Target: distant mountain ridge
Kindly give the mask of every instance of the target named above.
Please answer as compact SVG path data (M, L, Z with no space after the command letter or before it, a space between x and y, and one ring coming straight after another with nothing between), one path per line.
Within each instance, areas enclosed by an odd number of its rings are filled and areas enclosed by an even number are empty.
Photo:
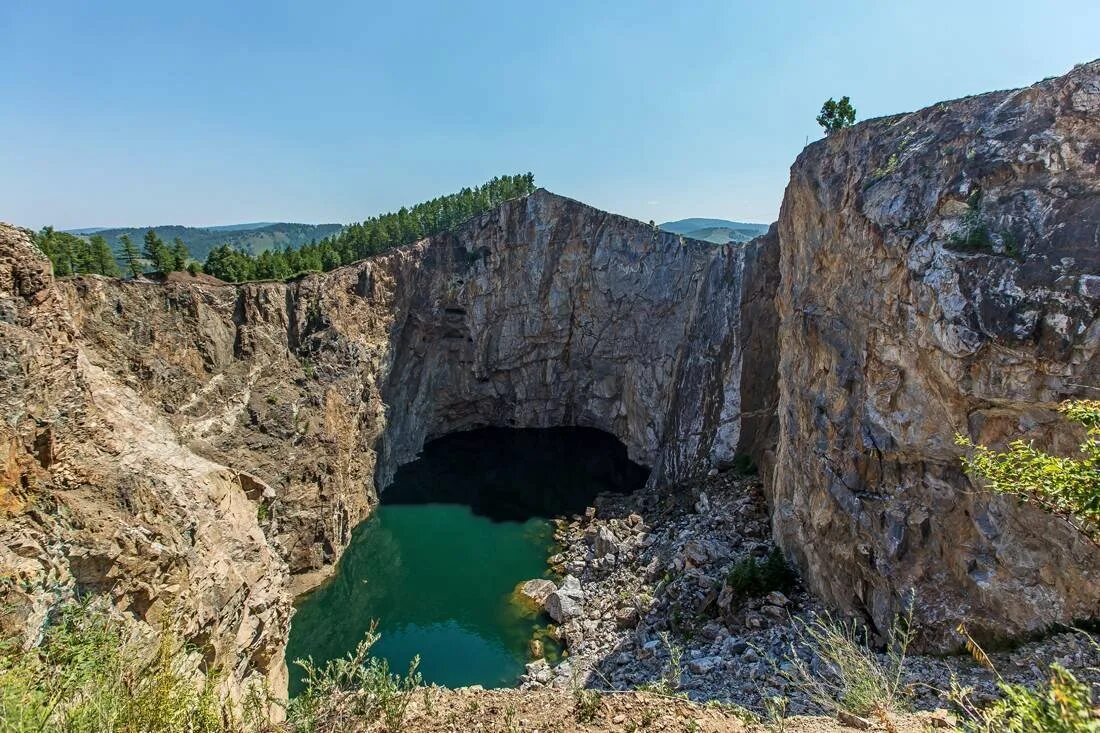
M661 229L690 238L720 244L731 242L744 242L766 233L769 225L756 223L740 222L721 219L701 218L696 217L669 222L658 225Z
M223 244L227 244L254 255L273 249L296 248L338 233L345 227L340 224L307 224L284 222L257 222L204 227L191 227L176 225L165 225L149 227L95 227L67 230L71 234L83 237L97 235L105 237L113 250L117 253L122 249L119 239L122 235L128 235L135 244L140 247L142 238L149 229L154 229L162 240L169 242L178 237L187 246L192 258L203 261L211 250Z

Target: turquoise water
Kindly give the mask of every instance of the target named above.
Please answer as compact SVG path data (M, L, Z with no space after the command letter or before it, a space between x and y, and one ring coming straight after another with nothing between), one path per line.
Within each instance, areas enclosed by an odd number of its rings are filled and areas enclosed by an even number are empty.
M593 430L573 428L536 430L483 429L450 435L427 444L420 459L399 468L392 485L381 494L382 504L355 532L330 581L301 599L292 623L287 653L291 696L301 690L301 672L293 660L310 657L318 663L347 655L364 636L375 618L381 638L371 652L388 660L392 670L403 672L417 653L425 681L451 687L479 684L488 687L514 686L528 659L528 643L550 619L514 600L513 593L518 583L547 575L546 558L555 551L549 518L582 512L600 491L631 491L642 487L649 472L628 460L624 447L609 435Z
M309 656L318 661L344 656L366 634L372 618L378 620L381 638L371 652L387 659L395 670L404 670L415 654L422 656L420 670L426 681L451 687L475 684L497 687L514 685L526 662L528 642L546 619L527 612L511 598L518 581L545 576L547 556L553 546L551 524L545 520L495 522L475 515L468 506L444 504L382 506L357 529L333 579L301 601L293 622L287 654L288 661ZM300 669L291 666L291 695L300 690Z

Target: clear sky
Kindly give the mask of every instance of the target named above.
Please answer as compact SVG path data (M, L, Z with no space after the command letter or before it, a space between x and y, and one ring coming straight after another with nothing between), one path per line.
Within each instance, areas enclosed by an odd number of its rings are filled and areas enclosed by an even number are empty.
M253 221L349 222L510 172L533 171L540 186L646 221L702 216L768 222L776 217L791 162L806 142L820 136L814 118L825 98L849 94L862 118L915 109L944 99L1028 84L1100 56L1099 0L790 2L555 0L547 2L294 2L235 0L168 2L0 1L0 219L30 227L229 223Z

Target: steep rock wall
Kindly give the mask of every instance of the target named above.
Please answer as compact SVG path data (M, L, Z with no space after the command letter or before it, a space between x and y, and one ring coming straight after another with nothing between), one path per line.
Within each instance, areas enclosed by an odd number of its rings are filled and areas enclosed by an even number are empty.
M81 335L51 277L49 262L32 246L27 232L0 225L0 415L0 626L33 644L47 615L57 604L90 593L99 594L150 632L171 617L195 647L192 662L199 671L216 666L227 672L229 692L257 676L277 690L286 684L284 649L291 608L285 589L288 569L259 526L256 507L245 494L238 469L206 459L189 449L157 408L89 359Z
M204 659L233 670L233 684L258 672L279 688L290 598L330 568L395 471L432 437L476 426L586 425L613 433L662 485L730 463L739 452L751 455L764 470L777 537L813 589L831 604L885 627L913 590L928 643L950 647L956 622L999 637L1099 613L1098 549L1065 524L1036 510L983 492L961 472L954 432L993 444L1022 433L1060 451L1079 440L1052 411L1058 400L1097 388L1100 286L1100 66L1093 64L1026 90L985 95L863 124L810 146L795 164L777 228L747 245L717 246L692 241L541 191L473 219L453 231L354 265L288 282L230 285L174 274L164 283L85 277L55 282L23 232L0 226L0 348L4 357L0 449L0 571L23 581L2 590L33 628L51 604L82 589L105 590L118 607L153 625L172 598Z
M620 437L634 459L653 468L652 481L665 483L733 460L740 433L741 346L739 342L741 286L748 248L696 243L626 218L597 211L574 201L540 192L524 200L512 202L449 235L430 240L403 254L396 272L394 354L382 388L388 409L378 484L384 487L396 466L413 458L427 438L482 425L529 427L577 425L599 428Z
M741 247L693 242L540 190L468 222L453 232L360 263L291 282L230 285L174 273L166 282L120 281L92 276L55 281L23 233L4 227L4 254L38 273L38 291L51 308L28 316L22 338L38 338L39 346L14 351L7 365L27 378L11 383L7 401L13 411L36 390L48 390L52 403L19 440L18 457L5 463L5 495L64 501L76 529L53 547L20 548L16 536L30 528L45 539L61 519L49 510L4 522L5 563L19 568L21 555L42 556L41 571L20 570L33 587L38 617L61 598L46 590L51 573L64 575L69 593L108 589L116 607L153 626L170 603L188 622L183 630L211 663L233 670L232 686L260 671L279 690L290 596L314 584L333 564L400 462L412 460L430 437L478 426L590 425L618 435L636 459L654 468L652 481L669 482L731 462L741 441L739 392L743 356L738 339L744 279L774 240ZM47 369L34 366L33 358L64 348L81 389L60 403ZM43 434L68 449L36 493L27 491ZM71 474L94 466L98 472L73 493ZM8 294L9 308L22 315L28 305ZM158 538L147 543L125 539L133 534Z
M1097 616L1100 606L1100 551L1067 524L1029 506L981 491L963 474L953 438L956 431L993 445L1021 435L1058 450L1072 450L1081 439L1053 412L1060 399L1095 396L1100 380L1100 61L1027 89L987 94L858 125L808 147L794 165L780 216L780 438L771 491L774 529L785 550L797 560L813 589L834 606L861 613L884 630L912 591L918 616L935 645L957 643L951 629L964 618L975 633L1002 636L1037 630L1052 622Z

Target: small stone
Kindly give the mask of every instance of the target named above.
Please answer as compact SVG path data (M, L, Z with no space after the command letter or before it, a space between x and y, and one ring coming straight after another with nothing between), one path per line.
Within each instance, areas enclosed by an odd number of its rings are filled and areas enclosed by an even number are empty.
M631 607L617 610L614 615L616 623L619 628L629 628L635 626L639 619L639 615L637 609Z
M764 615L777 621L781 621L787 619L787 612L782 607L771 605L764 605L761 609L761 611Z
M946 710L941 708L934 710L928 720L929 726L933 728L950 729L955 730L955 722L952 715Z
M706 674L721 666L722 661L720 657L703 657L689 661L687 665L689 671L694 674L701 675Z
M1080 277L1078 290L1081 296L1092 299L1100 300L1100 276L1094 275L1083 275Z
M862 730L869 730L873 724L868 720L842 710L837 713L837 720L844 725Z

